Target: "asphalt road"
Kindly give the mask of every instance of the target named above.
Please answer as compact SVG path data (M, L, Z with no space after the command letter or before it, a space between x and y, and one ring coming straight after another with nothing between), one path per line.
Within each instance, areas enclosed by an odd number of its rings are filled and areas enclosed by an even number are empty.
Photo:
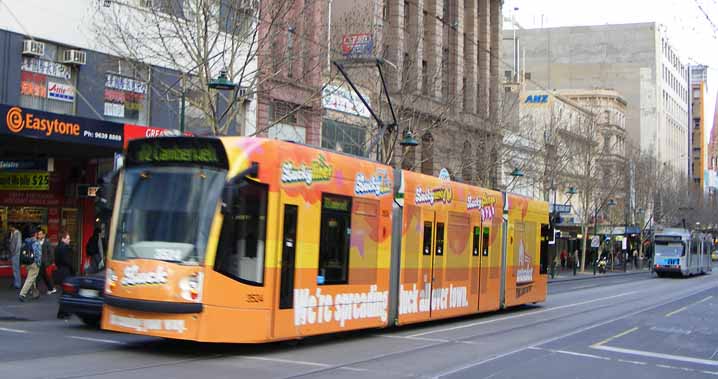
M0 321L0 378L137 378L160 377L183 378L333 378L337 377L360 378L441 377L450 378L671 378L718 377L718 325L714 322L718 304L718 273L686 279L652 277L647 274L552 283L547 303L491 314L388 330L375 330L306 339L297 344L279 343L260 345L214 345L180 342L100 331L82 326L78 320Z

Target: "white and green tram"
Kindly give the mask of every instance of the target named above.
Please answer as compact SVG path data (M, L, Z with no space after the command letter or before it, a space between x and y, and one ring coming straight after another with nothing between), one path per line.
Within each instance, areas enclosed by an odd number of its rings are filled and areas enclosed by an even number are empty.
M682 276L689 276L703 274L712 271L711 260L711 253L713 249L713 241L712 236L704 233L694 232L684 228L663 228L656 231L654 238L654 269L659 278L668 274L679 274Z

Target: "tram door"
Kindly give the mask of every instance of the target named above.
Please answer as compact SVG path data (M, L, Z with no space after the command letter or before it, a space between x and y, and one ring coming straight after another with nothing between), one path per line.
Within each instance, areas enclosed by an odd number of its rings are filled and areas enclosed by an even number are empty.
M482 229L480 224L472 226L471 232L471 258L472 292L475 287L477 299L477 311L480 307L481 279L482 271L481 273L482 259L482 248L481 244L482 238Z
M297 266L301 266L301 262L297 262L301 249L297 242L298 238L302 238L299 222L301 205L293 199L283 198L279 207L279 243L276 252L276 258L279 266L274 279L276 295L278 300L274 303L276 307L273 322L273 336L278 338L298 335L298 329L294 324L294 291L299 275L297 271Z
M424 236L424 244L423 248L424 260L430 260L431 273L430 278L431 283L430 314L433 314L438 304L435 304L436 299L440 299L442 294L437 291L442 291L444 286L445 270L446 230L446 216L431 210L423 210Z
M293 308L293 302L294 282L297 236L297 226L298 206L290 204L284 204L284 211L282 240L281 257L279 309L288 309Z

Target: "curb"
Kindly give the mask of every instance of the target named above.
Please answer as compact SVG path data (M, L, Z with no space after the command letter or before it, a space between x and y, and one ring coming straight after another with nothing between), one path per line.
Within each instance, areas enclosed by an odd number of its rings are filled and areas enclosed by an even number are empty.
M650 271L640 271L621 273L611 274L605 275L607 274L601 274L591 275L572 277L565 279L549 279L547 283L553 283L568 282L580 280L585 280L601 278L625 276L643 274L650 273Z

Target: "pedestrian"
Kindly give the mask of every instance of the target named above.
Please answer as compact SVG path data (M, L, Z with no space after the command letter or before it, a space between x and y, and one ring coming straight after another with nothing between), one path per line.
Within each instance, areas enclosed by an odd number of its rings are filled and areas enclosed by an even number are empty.
M53 252L50 242L46 237L46 233L42 228L38 228L37 233L37 240L41 247L41 262L38 280L42 279L47 289L47 295L54 294L56 291L52 277L48 270L52 265L54 261Z
M576 273L577 270L580 266L579 252L578 249L576 249L573 254L574 261L573 268L573 273L575 277Z
M552 278L555 277L556 273L556 269L560 267L561 262L560 257L559 255L556 255L552 263L551 272L551 276Z
M633 259L633 266L634 270L637 269L638 265L638 252L635 248L632 253Z
M40 268L42 256L42 248L37 239L37 232L24 241L24 245L23 249L32 251L33 255L33 262L26 265L27 275L25 282L18 296L19 299L22 303L28 299L28 294L32 291L32 298L35 299L39 297L39 292L36 283Z
M13 287L19 290L22 286L22 282L20 266L20 254L22 246L22 235L20 231L15 224L11 224L10 229L9 248L10 252L12 265L13 283Z
M64 232L60 234L62 236L55 250L55 264L57 268L56 276L57 282L62 283L65 278L76 275L73 265L73 252L71 246L70 247L71 239L69 232Z
M561 258L561 265L562 269L564 269L566 268L567 260L567 252L564 248L561 252L560 256Z
M102 229L97 225L94 230L92 235L88 241L86 245L86 253L90 259L90 266L87 273L96 273L100 270L102 261L103 261L104 252L101 235Z

